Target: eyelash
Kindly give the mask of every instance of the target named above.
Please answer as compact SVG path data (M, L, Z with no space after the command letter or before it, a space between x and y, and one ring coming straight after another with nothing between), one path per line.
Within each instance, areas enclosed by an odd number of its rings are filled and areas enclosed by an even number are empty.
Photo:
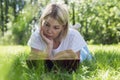
M48 27L50 26L46 23L45 22L44 26Z
M45 23L44 22L44 26L49 27L50 27L49 24ZM58 29L60 28L54 27L54 29Z
M54 27L56 28L54 29L60 29L58 28Z

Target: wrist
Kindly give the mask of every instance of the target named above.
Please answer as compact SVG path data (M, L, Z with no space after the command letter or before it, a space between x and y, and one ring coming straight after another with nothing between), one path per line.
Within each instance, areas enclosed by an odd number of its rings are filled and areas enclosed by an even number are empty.
M47 49L52 50L53 48L53 44L48 44L47 47Z
M47 45L46 50L46 51L48 55L48 59L51 59L52 57L52 52L53 46L51 45Z

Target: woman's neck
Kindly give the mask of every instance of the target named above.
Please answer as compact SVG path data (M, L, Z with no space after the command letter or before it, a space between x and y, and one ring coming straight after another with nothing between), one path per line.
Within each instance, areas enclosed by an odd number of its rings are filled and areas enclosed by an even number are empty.
M53 49L55 49L59 47L60 43L60 41L56 40L54 40L53 43Z

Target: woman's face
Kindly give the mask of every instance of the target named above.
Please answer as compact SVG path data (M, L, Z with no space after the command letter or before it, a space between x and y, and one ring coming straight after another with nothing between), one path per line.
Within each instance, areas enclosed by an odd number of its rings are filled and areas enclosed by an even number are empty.
M58 38L61 33L62 29L63 31L63 26L61 24L60 25L58 21L51 17L46 18L44 21L43 19L42 26L43 27L41 27L43 31L43 33L47 38L52 39L54 40Z

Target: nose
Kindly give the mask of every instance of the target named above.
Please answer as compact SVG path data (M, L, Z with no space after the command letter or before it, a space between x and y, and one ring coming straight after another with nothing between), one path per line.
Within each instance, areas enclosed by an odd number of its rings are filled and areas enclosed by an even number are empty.
M52 34L53 31L52 28L48 28L47 31L49 34Z

